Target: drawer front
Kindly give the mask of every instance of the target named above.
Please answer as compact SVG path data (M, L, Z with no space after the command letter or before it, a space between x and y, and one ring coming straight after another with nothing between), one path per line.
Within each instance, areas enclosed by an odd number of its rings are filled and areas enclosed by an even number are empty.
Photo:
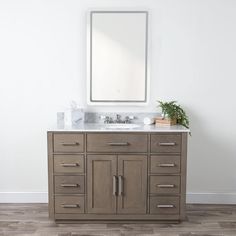
M82 196L56 196L55 199L55 212L56 214L65 213L73 214L84 213L84 197Z
M150 193L155 194L179 194L180 192L180 176L150 176Z
M62 194L73 194L71 193L77 194L84 193L84 176L55 176L55 193Z
M54 152L70 153L83 152L84 150L84 135L82 134L67 134L55 133L54 136Z
M158 153L173 153L180 152L181 150L181 135L175 134L177 135L166 134L162 135L156 134L158 135L151 135L151 152Z
M168 173L166 174L173 173L180 173L180 156L151 156L150 167L150 172L153 173Z
M63 173L83 173L84 171L84 156L82 155L54 155L54 172Z
M153 214L167 215L170 214L179 214L179 197L174 197L164 196L162 197L150 197L150 213Z
M129 134L125 133L127 134L88 134L87 137L87 151L90 152L147 152L147 135L143 134Z

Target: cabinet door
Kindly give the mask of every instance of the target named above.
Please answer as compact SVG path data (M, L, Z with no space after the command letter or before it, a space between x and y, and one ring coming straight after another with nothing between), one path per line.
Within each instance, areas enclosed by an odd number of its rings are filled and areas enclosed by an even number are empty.
M88 191L88 213L99 213L103 214L116 213L116 198L115 194L116 182L116 167L117 157L114 155L88 155L87 160L87 164L88 171L87 175Z
M118 158L118 177L119 183L118 204L118 208L117 210L118 214L146 214L147 186L147 157L142 155L119 155Z

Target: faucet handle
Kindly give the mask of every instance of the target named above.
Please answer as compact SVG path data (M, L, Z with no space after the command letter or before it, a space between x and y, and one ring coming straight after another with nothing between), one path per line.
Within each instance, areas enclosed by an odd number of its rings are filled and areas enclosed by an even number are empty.
M133 116L128 116L129 120L134 120L136 118Z
M109 116L101 115L99 118L105 121L103 122L105 123L110 123L111 122L111 118Z
M106 116L104 115L100 115L99 118L103 120L107 119L106 118Z
M132 119L133 121L135 117L133 116L126 116L125 119L125 123L131 123Z
M117 114L116 115L116 119L119 120L121 119L121 115Z

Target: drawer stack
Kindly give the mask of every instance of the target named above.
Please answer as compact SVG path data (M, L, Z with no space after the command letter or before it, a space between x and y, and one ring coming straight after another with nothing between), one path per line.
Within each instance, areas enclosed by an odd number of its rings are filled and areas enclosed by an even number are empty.
M164 215L173 214L180 214L180 208L181 186L181 134L151 134L151 140L149 174L149 192L150 214Z
M84 213L85 205L85 178L84 143L84 134L70 134L54 133L53 138L53 179L54 185L53 194L55 205L55 214L59 214L68 213L73 214Z

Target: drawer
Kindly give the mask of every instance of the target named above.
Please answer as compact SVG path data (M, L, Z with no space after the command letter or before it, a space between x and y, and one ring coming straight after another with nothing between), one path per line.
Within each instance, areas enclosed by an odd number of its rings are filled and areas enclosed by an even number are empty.
M63 173L83 173L84 171L84 156L82 155L54 155L54 172Z
M147 135L143 134L130 134L125 133L127 134L88 134L87 137L87 151L90 152L147 152Z
M179 194L180 192L180 176L150 176L150 193L153 194Z
M168 214L179 214L179 197L172 197L168 196L158 197L152 197L151 195L150 200L150 213L153 214L167 215Z
M150 172L153 173L180 173L180 156L176 155L170 156L165 156L161 155L163 156L151 156L150 167Z
M55 176L55 193L58 194L73 194L71 193L77 194L84 193L84 176L63 176L59 175L61 176Z
M160 135L162 134L158 134L156 135L151 135L151 152L156 153L172 153L181 152L181 135L175 134L176 135L166 134Z
M55 199L55 212L56 214L65 213L73 214L84 213L84 197L82 196L56 196Z
M71 134L55 133L54 136L54 152L70 153L83 152L84 150L84 135L82 134Z

